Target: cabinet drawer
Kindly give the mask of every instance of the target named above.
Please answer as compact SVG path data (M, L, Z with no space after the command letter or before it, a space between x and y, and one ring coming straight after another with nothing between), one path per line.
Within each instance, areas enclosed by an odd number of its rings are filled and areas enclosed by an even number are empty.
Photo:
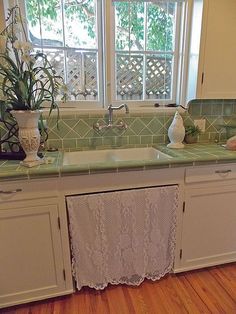
M226 164L222 165L217 165L211 166L211 165L200 167L191 167L186 169L185 176L185 182L188 183L201 182L214 181L216 182L225 180L236 179L236 164Z
M0 182L0 204L6 201L12 201L28 199L42 198L49 197L53 197L58 195L58 180L52 179L45 180L31 180L25 181L21 180L12 182Z

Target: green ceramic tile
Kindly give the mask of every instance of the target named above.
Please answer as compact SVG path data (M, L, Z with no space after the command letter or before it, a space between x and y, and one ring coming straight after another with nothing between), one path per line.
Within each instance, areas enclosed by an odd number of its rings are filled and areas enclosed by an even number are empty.
M212 104L210 103L203 103L202 105L202 109L200 113L201 115L206 116L210 116L212 112Z
M58 135L62 138L65 137L66 134L71 131L71 129L64 121L60 121L59 128L57 131L58 131Z
M87 138L83 139L77 139L76 142L76 147L78 148L82 148L90 146L90 140Z
M111 146L115 146L116 142L115 144L116 140L115 142L115 137L109 136L111 137L103 137L103 145Z
M29 171L30 180L31 179L45 178L58 177L59 175L59 169L54 167L55 168L39 168L41 169L31 168Z
M129 144L128 137L124 136L118 136L120 137L116 137L116 144L118 147L123 146Z
M85 120L85 121L88 125L89 126L91 127L89 128L93 128L93 125L99 121L98 118L91 117L91 118Z
M94 147L98 147L102 145L103 145L103 138L101 137L91 137L93 138L89 138L89 146Z
M152 141L153 144L160 144L165 143L165 139L163 135L154 135Z
M137 136L129 136L129 144L133 145L140 144L141 143L141 139L140 136L136 135Z
M145 127L145 126L141 119L137 118L137 120L136 118L130 126L129 126L134 132L134 133L138 135Z
M226 116L231 116L233 113L234 109L234 105L232 104L230 104L224 103L223 108L223 115Z
M150 122L147 127L148 127L148 128L151 132L151 134L157 134L161 132L162 131L163 133L163 126L160 121L156 120L158 119L153 118Z
M68 148L70 149L78 147L76 145L76 141L78 140L74 139L64 139L63 142L63 147L64 149L68 149Z
M163 125L165 124L166 118L164 115L162 116L155 117L155 121L156 120Z
M76 125L78 122L78 120L74 119L63 119L64 123L72 129L74 129Z
M195 102L196 103L193 103L189 104L189 107L188 111L190 115L195 116L200 116L201 110L201 106L200 104Z
M49 128L48 133L48 138L51 139L61 139L60 135L59 134L58 130L54 129L52 129L50 130Z
M79 120L77 124L75 125L74 130L77 133L82 137L83 137L88 134L91 129L91 128L87 123L82 120Z
M80 135L73 130L71 130L64 136L63 140L73 139L77 139L81 137Z
M140 131L139 135L142 136L147 135L151 135L152 134L148 128L146 127L145 127ZM163 131L163 128L162 129Z
M149 136L141 136L141 144L152 144L152 136L148 135Z
M62 149L63 145L63 141L62 140L58 140L50 139L46 142L46 147L49 148L53 148Z
M223 112L223 104L221 103L217 104L214 104L212 107L212 115L221 116L222 116Z

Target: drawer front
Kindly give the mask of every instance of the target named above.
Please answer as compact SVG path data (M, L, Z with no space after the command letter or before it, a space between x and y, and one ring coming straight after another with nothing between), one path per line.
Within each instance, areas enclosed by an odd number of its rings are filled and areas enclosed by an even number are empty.
M34 199L44 197L52 197L58 195L58 180L50 179L45 180L36 180L20 181L22 180L11 182L0 182L0 204L1 204L7 201L12 201L28 199Z
M185 177L185 183L203 182L212 181L218 182L219 181L227 180L236 179L236 164L226 164L222 165L215 165L213 166L211 165L199 167L194 167L186 168Z

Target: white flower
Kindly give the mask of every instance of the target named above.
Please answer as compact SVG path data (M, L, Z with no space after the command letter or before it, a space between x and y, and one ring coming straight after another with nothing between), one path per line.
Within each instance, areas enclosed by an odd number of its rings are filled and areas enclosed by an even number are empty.
M31 51L33 48L32 44L29 42L25 42L27 41L21 43L23 44L21 46L24 51Z
M6 49L6 47L7 37L2 35L0 35L0 53L4 53Z
M16 49L21 49L22 47L22 42L18 40L16 40L15 42L14 40L13 47Z
M66 84L62 84L60 87L60 91L63 93L68 93L69 90L67 85Z
M2 94L1 90L0 92L0 101L7 101L8 98Z
M21 60L26 63L34 62L33 61L33 60L29 54L24 54L21 56Z

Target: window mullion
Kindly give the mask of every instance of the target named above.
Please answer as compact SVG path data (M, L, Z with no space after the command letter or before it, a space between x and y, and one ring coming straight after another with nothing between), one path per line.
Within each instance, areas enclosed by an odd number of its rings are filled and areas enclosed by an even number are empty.
M66 47L65 32L65 19L64 4L64 0L61 0L61 7L62 23L62 29L63 47ZM68 82L68 73L67 60L66 62L67 58L67 52L64 48L63 50L64 60L64 78L66 85Z
M143 95L142 99L145 100L146 88L146 72L147 58L146 54L147 48L147 10L148 3L145 2L144 5L144 43L143 64Z

